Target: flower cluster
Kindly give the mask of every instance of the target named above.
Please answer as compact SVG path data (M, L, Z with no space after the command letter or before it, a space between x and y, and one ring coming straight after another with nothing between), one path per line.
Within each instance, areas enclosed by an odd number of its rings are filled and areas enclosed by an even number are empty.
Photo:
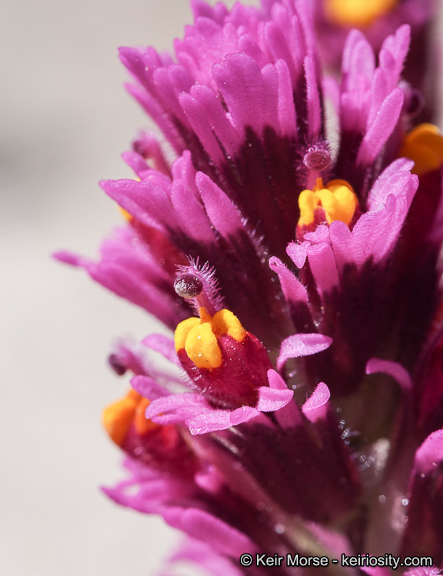
M150 334L138 345L121 340L108 360L118 375L131 374L131 389L123 398L105 409L103 419L110 437L126 454L127 479L105 492L116 502L144 513L161 514L168 524L185 532L189 540L173 559L192 561L215 575L264 574L269 568L257 558L325 557L324 572L345 572L345 566L332 562L344 555L358 557L362 573L384 576L392 556L433 558L427 569L410 568L408 575L437 575L443 566L443 377L442 271L443 219L443 138L432 124L416 124L422 79L405 81L403 75L410 45L428 24L431 5L413 0L354 2L287 0L262 0L261 8L236 4L233 9L193 0L195 22L175 44L175 58L147 49L121 48L121 58L135 81L127 89L159 126L163 139L142 132L124 157L138 179L101 182L103 190L122 207L126 222L103 243L99 262L63 251L56 258L85 269L94 280L157 317L174 332L174 338ZM323 73L321 55L328 40L354 25L366 26L369 39L357 28L345 33L339 79ZM311 569L285 563L273 564L275 574L308 573ZM162 370L152 364L149 349L167 359ZM175 153L172 162L163 152L165 142ZM252 565L238 560L246 553L253 555ZM382 42L375 32L376 24L387 34Z

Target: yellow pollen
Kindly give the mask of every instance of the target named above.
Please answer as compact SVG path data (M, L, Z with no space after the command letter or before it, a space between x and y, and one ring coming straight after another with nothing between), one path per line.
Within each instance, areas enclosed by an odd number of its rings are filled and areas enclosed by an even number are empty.
M342 26L355 27L363 27L368 26L373 23L376 19L383 16L388 13L396 7L398 0L366 0L362 1L356 0L325 0L325 13L327 18L333 23Z
M137 402L127 397L125 397L105 408L103 412L103 423L106 430L113 442L121 447L128 433L137 408Z
M150 401L143 397L134 390L132 388L125 397L115 402L104 409L102 417L104 426L112 441L119 446L122 446L133 422L134 422L137 433L142 435L159 426L145 417L145 412Z
M298 224L301 226L307 226L315 222L315 209L324 209L327 222L329 224L336 220L344 221L348 226L353 219L355 211L358 205L357 197L349 184L342 180L336 180L330 181L325 188L321 178L318 178L313 190L305 190L300 193L298 201L300 212L300 218Z
M412 172L420 176L426 173L439 169L443 164L443 137L440 133L438 128L431 124L425 123L416 127L406 135L399 153L399 157L407 157L414 161L414 165Z
M193 327L188 333L185 344L185 349L188 356L198 368L208 368L206 369L218 368L222 363L222 355L215 335L212 330L212 326L208 321Z
M149 406L150 402L147 398L141 398L137 406L134 418L134 423L136 431L141 436L159 427L159 425L153 422L149 419L145 417L145 413L148 406Z
M215 334L218 335L227 334L237 341L239 342L243 341L246 336L246 331L236 316L230 311L226 309L222 309L213 316L212 321L212 328Z
M175 334L175 346L177 351L185 349L188 356L194 363L199 368L213 369L221 366L223 360L217 337L223 335L228 335L239 342L243 341L246 336L246 332L238 319L231 311L224 309L218 312L212 317L205 308L199 308L200 318L190 318L181 322L177 327Z

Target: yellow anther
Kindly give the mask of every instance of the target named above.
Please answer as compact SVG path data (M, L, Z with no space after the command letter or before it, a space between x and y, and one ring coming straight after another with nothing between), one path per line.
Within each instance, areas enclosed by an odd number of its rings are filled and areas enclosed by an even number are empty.
M134 417L134 422L135 428L138 434L142 436L142 435L146 434L159 426L151 420L145 417L145 413L150 401L145 398L141 398L137 405L136 411Z
M314 216L314 212L319 203L317 196L317 193L311 190L303 190L299 196L298 201L300 212L299 225L309 225L313 223L315 218Z
M132 423L134 422L137 433L141 435L145 434L154 428L159 426L145 417L145 413L146 409L149 404L149 400L143 397L133 389L130 389L125 397L110 405L103 410L103 424L108 434L115 444L122 446L128 433Z
M186 339L185 349L188 356L198 368L205 368L209 369L218 368L222 363L222 355L215 335L212 330L212 325L208 322L194 326L189 332Z
M205 308L199 308L200 318L190 318L181 322L177 327L175 334L175 346L177 351L185 349L188 356L198 368L204 368L211 369L220 367L223 361L222 354L217 339L220 335L229 335L235 340L239 342L243 341L247 334L245 330L236 316L231 311L224 309L218 312L212 317Z
M136 402L137 403L143 398L135 389L131 388L127 393L126 398L130 399Z
M133 398L126 397L106 407L103 412L103 423L106 430L113 442L119 446L123 444L129 430L137 408L137 403Z
M319 191L320 199L325 212L326 217L329 224L336 220L340 220L349 225L353 217L358 204L357 198L355 194L348 184L338 180L328 182L326 189Z
M305 190L300 193L298 203L299 201L300 214L299 225L303 226L307 226L311 224L315 221L315 210L321 208L324 210L327 223L330 224L336 220L344 221L348 226L353 218L356 209L358 205L357 197L349 184L342 180L334 180L330 182L324 187L322 180L318 179L313 190Z
M435 125L425 123L416 127L406 135L399 153L399 157L407 157L414 161L414 165L412 172L420 176L426 173L439 169L443 164L443 137Z
M178 351L185 348L186 339L189 333L192 328L200 323L200 318L189 318L179 323L175 331L175 335L174 339L175 345L176 350Z
M374 22L378 18L383 16L388 13L396 7L398 0L366 0L362 1L354 0L325 0L325 16L333 23L341 26L354 27L363 27L368 26Z
M119 209L124 218L129 222L133 219L132 215L124 209L120 207L119 208Z
M224 309L215 314L212 319L212 329L216 335L223 334L227 334L237 341L239 342L243 341L246 336L246 331L236 316L231 311Z

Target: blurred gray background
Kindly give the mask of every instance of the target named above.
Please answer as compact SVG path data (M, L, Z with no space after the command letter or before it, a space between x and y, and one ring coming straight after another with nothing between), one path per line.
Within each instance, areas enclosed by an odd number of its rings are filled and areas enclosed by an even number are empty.
M159 519L139 515L113 505L98 491L101 484L111 485L124 474L119 468L120 454L103 433L100 422L102 408L122 394L128 385L109 371L105 360L114 338L127 333L140 337L161 329L146 314L91 282L84 273L61 265L50 259L51 252L65 247L93 257L100 241L121 218L115 204L106 197L97 184L100 179L132 176L120 157L140 127L149 127L148 120L121 87L128 77L117 56L117 46L152 44L163 50L170 48L174 37L181 36L184 24L190 22L191 12L187 0L57 0L0 0L1 87L0 98L1 228L1 357L2 375L0 410L0 572L1 576L154 575L178 536Z
M129 333L138 338L163 329L144 313L91 282L84 273L58 264L49 258L52 251L67 248L93 257L102 238L122 219L114 203L97 186L100 179L132 176L120 157L140 127L149 127L148 120L121 87L128 77L117 56L117 46L152 44L163 50L171 48L173 38L182 35L183 26L192 20L188 0L37 0L32 3L21 0L0 0L1 89L0 94L0 192L1 310L0 493L0 575L5 576L111 576L155 574L177 537L162 521L116 507L99 492L99 484L111 485L122 476L119 453L100 428L101 409L122 394L128 383L112 374L105 362L114 338Z

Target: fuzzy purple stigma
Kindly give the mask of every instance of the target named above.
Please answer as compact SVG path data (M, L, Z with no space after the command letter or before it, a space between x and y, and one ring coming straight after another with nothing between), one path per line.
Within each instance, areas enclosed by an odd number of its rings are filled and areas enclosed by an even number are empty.
M306 167L310 170L315 171L322 171L329 167L331 160L331 156L328 147L326 143L322 144L316 145L311 146L305 154L303 158L303 162Z
M200 295L204 287L203 282L200 277L194 274L190 273L181 273L176 277L174 284L174 290L180 297L188 299L190 298L194 298Z
M190 259L190 264L187 266L178 266L177 272L177 276L174 282L174 288L177 295L188 300L195 312L199 314L200 308L205 308L211 316L223 308L223 302L219 290L214 268L207 263L202 266L196 261Z

